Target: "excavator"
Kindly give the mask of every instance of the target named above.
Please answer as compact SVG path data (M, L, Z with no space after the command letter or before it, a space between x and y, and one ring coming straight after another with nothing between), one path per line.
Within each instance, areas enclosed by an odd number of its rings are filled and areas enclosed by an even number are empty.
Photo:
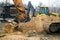
M20 21L20 22L27 22L29 20L29 15L28 16L26 16L25 8L24 7L22 2L22 0L13 0L15 6L16 6L16 9L18 12L16 17L15 20L12 21L11 20L7 20L8 23L4 26L4 28L3 28L5 32L10 33L10 32L13 32L19 30L22 31L23 30L18 27L19 22L18 21ZM43 24L43 26L42 26L44 28L45 31L49 32L49 33L54 33L58 31L58 29L60 29L60 21L57 20L56 21L52 18L52 20L50 20L49 22L46 22ZM43 21L47 19L41 19ZM28 5L28 6L31 6L31 5ZM31 9L34 7L31 7ZM30 9L28 9L28 11L30 10ZM50 16L47 16L49 18ZM41 23L39 24L40 25ZM36 11L34 10L34 11ZM30 8L30 7L29 8ZM44 9L44 8L43 8ZM41 10L40 10L41 11ZM29 12L28 12L29 13ZM33 14L34 15L34 14ZM43 16L43 15L42 16ZM56 17L55 17L56 18ZM59 19L59 18L58 18Z
M26 17L25 9L23 5L22 0L13 0L15 7L16 5L16 11L17 9L18 13L16 17L16 21L17 19L24 20Z
M16 20L20 21L19 20L22 22L25 21L29 21L30 20L29 13L31 9L32 11L32 17L34 17L35 11L35 10L30 1L29 0L28 6L29 7L25 8L22 2L22 0L13 0L15 6L18 12L16 19L17 18ZM26 11L25 10L27 10L27 14Z
M44 27L43 25L45 31L47 31L47 33L56 33L60 32L59 29L60 31L60 24L59 26L60 22L60 18L58 13L50 12L49 13L49 8L47 7L40 7L39 11L38 12L40 13L37 13L36 17L42 17L43 16L43 18L41 19L47 20L49 18L45 19L47 18L44 18L44 16L49 16L50 20L51 19L49 23L49 20L45 22L47 23L44 23ZM42 24L43 24L43 23L42 22Z
M18 11L16 16L15 19L16 20L11 21L13 20L6 20L7 22L4 28L2 29L5 29L5 33L6 32L10 33L8 32L13 32L14 30L15 29L16 30L18 28L14 28L17 27L16 25L18 25L20 21L21 22L26 22L30 20L30 18L29 13L31 9L32 11L32 17L36 16L33 14L35 14L35 10L33 6L29 0L28 7L28 8L25 8L24 6L22 2L22 0L13 0L15 6L17 11ZM13 26L14 27L13 30L12 27L9 26ZM27 12L26 14L25 9L27 10ZM9 30L10 30L11 31L9 31Z

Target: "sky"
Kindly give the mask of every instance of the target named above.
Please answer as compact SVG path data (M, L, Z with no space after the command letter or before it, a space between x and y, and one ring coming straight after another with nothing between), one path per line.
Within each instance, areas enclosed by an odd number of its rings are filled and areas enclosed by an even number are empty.
M43 6L45 6L52 7L50 6L56 7L60 7L60 0L21 0L23 1L23 4L28 4L29 1L31 1L31 2L33 6L38 6L41 2ZM8 0L9 3L12 3L13 5L13 0ZM0 0L0 2L7 1L5 0ZM9 2L9 1L10 1L11 2Z

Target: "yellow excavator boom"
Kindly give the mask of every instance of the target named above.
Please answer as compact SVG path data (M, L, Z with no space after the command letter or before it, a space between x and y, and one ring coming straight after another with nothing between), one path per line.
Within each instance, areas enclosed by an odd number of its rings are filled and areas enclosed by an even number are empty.
M18 12L17 18L21 20L21 19L25 19L26 16L25 11L24 4L23 6L22 0L13 0L14 4L15 5Z

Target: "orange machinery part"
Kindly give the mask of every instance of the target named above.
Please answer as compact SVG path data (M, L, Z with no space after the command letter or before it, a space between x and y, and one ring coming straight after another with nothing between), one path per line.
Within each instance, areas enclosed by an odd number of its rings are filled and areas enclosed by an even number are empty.
M16 5L18 6L16 7L19 14L17 16L18 18L23 19L26 17L25 10L22 0L13 0L15 6Z

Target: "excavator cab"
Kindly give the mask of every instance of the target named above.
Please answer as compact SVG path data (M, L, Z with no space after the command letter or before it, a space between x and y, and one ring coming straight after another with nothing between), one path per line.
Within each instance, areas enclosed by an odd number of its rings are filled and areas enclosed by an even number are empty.
M49 13L49 8L47 7L39 7L39 10L37 14L36 15L36 16L45 15L49 15L47 16L51 15Z
M44 14L49 15L49 8L47 7L40 7L39 12L40 14Z

